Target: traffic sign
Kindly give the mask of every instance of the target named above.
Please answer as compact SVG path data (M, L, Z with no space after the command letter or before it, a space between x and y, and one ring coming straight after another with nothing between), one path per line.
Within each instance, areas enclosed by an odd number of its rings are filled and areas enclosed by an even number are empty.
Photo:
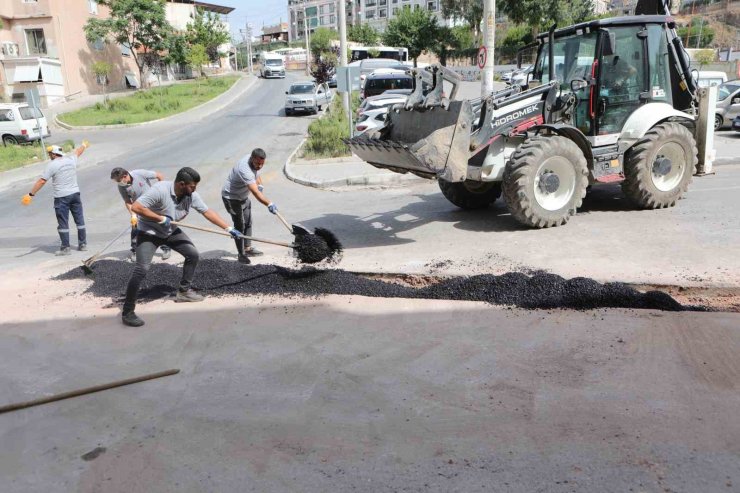
M484 68L487 60L487 50L486 46L481 46L479 49L477 57L478 61L478 66L481 70L482 69Z

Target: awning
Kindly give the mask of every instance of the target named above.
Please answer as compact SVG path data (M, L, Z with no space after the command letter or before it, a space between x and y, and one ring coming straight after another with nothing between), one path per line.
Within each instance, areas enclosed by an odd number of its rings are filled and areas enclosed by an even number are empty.
M55 65L42 62L41 67L41 71L43 78L43 82L48 84L52 84L63 85L63 80L62 73L60 65Z
M41 70L38 64L32 65L19 65L15 67L14 82L15 83L35 82L41 80Z
M127 83L132 87L137 88L139 87L139 83L134 74L125 74L125 78Z

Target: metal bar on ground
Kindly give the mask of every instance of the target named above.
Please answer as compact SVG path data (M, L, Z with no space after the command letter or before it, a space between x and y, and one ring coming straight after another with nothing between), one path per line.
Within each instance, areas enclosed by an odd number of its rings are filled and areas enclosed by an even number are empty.
M29 401L7 405L0 407L0 414L36 406L75 397L141 382L148 380L169 376L179 373L180 369L173 369L164 371L127 379L71 391Z

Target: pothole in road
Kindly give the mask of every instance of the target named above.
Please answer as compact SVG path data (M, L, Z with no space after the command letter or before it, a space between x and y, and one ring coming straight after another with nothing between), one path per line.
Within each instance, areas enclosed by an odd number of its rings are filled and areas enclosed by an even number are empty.
M538 273L531 275L515 272L498 275L489 274L443 278L433 276L360 274L338 269L320 269L313 267L294 269L271 265L244 265L221 259L204 259L199 263L193 287L206 295L251 295L262 294L286 296L315 297L330 294L375 297L475 301L533 309L567 308L571 309L618 308L655 309L669 311L723 309L727 307L707 303L693 304L691 297L685 297L684 305L665 291L652 289L643 292L624 283L601 283L589 278L565 279L554 274ZM120 299L133 269L130 263L112 260L102 260L95 264L92 282L86 291L93 295ZM140 292L140 301L152 300L170 296L178 284L182 271L180 266L162 263L152 265ZM81 268L76 268L55 278L59 280L86 278Z

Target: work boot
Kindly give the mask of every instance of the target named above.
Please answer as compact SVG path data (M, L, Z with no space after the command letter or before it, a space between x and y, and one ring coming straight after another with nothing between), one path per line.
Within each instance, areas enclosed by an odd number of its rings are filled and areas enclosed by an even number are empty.
M248 256L239 254L241 255L238 256L238 262L244 264L251 264L251 261Z
M142 326L146 323L141 319L133 311L131 312L122 314L122 320L123 324L132 327L138 327Z
M84 243L83 243L79 245L78 248L79 251L87 251L88 249L86 244Z
M162 251L162 257L161 257L163 261L169 259L171 256L171 249L168 248L166 249L163 248Z
M128 255L128 257L127 257L130 262L136 262L136 254L135 250L131 250Z
M71 255L71 250L69 246L63 246L54 254L57 256L66 256Z
M197 293L191 289L186 290L188 291L182 291L178 290L175 301L178 302L199 302L204 300L204 296Z
M263 252L252 247L251 247L247 249L246 248L245 253L247 257L253 257L262 256Z

